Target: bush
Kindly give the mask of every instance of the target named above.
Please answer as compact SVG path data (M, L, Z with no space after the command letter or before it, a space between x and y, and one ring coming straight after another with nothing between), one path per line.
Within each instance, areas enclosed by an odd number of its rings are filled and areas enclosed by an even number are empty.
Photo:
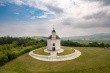
M21 38L6 37L1 37L0 40L0 66L4 65L5 63L14 59L21 55L26 53L30 51L31 50L46 46L46 41L44 40L36 40L29 38L23 38L19 37Z
M8 61L8 56L2 52L0 52L0 66L4 64L6 64L4 63Z

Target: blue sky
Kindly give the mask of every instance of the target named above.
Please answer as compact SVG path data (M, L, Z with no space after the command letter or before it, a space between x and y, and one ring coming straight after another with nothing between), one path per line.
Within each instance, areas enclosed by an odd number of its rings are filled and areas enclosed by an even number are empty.
M44 12L46 12L37 8L30 7L26 5L19 6L19 5L8 3L7 3L2 6L1 4L0 9L0 22L13 21L19 21L17 20L22 21L27 21L31 20L31 17L36 16L36 17L39 16L37 17L44 15ZM36 18L36 20L39 20L39 18Z
M110 9L110 1L108 0L0 0L0 36L5 36L9 35L10 36L47 36L51 34L52 27L54 26L57 32L57 34L61 36L61 37L72 36L78 36L94 34L99 33L109 33L110 31Z

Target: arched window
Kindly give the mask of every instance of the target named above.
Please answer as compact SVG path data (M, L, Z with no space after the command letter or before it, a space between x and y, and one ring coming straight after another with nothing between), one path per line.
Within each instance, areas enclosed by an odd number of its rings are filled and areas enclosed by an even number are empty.
M55 43L53 43L53 46L55 46Z

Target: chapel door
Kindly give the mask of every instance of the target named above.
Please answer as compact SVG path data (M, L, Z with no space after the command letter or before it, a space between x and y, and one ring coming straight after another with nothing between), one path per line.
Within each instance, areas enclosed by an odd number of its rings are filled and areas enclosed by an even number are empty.
M55 47L54 48L53 46L52 51L55 51Z

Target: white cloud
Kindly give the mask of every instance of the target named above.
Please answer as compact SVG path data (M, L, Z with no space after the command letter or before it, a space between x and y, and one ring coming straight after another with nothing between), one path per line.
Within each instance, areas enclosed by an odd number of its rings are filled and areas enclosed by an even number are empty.
M43 15L41 16L37 16L37 18L47 18L47 15Z
M13 14L19 15L21 13L16 12Z
M33 16L29 19L34 19L32 20L37 19L39 18L40 19L47 18L47 15L42 15L40 16Z
M28 5L28 6L40 9L44 11L44 15L40 16L33 16L29 19L34 19L38 18L42 19L43 18L49 18L49 15L53 15L54 16L54 20L53 18L49 20L45 21L42 21L42 26L40 22L36 23L39 25L37 25L33 23L29 23L34 25L30 25L24 26L24 25L21 27L26 27L26 29L23 29L24 33L26 32L31 34L32 36L32 34L39 35L48 35L47 31L48 32L50 32L50 29L52 29L52 25L54 25L56 29L61 36L70 36L85 35L95 33L106 32L110 32L109 28L110 28L110 27L106 27L104 26L108 26L108 22L110 17L108 14L106 17L101 17L104 16L106 15L104 14L99 16L102 18L97 19L92 17L92 19L85 19L85 17L89 16L90 18L92 14L95 17L93 14L99 14L97 13L102 12L104 11L109 14L110 12L110 6L105 6L101 5L104 3L98 1L94 1L92 2L88 0L12 0L15 4L20 5L25 4L23 5ZM2 31L7 31L3 29ZM18 31L15 28L16 32ZM19 30L20 33L21 30ZM11 26L10 29L12 28ZM31 13L33 13L32 11ZM27 22L29 22L28 20ZM22 28L18 28L20 29ZM90 28L91 27L93 28Z
M18 5L22 5L24 2L21 0L12 0L9 2L13 2Z
M33 16L29 19L36 19L36 16Z

